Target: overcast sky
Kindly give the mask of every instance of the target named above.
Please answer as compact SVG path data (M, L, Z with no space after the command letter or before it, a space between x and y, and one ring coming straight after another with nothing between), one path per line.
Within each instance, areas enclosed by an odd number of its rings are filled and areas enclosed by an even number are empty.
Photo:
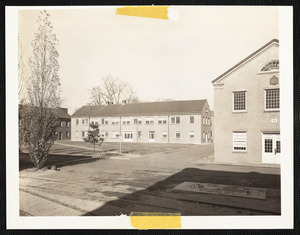
M118 78L132 85L141 101L156 101L160 99L188 100L195 99L207 99L213 110L213 88L211 81L254 51L273 39L278 37L278 7L178 7L179 17L177 21L117 15L116 7L106 8L59 10L49 9L50 17L56 35L60 42L59 50L60 75L62 90L63 106L70 109L69 114L73 113L75 108L79 108L89 102L90 90L93 86L99 85L101 78L110 75ZM25 49L25 57L30 56L32 49L30 44L38 27L36 21L40 10L20 10L19 15L19 28L20 38Z

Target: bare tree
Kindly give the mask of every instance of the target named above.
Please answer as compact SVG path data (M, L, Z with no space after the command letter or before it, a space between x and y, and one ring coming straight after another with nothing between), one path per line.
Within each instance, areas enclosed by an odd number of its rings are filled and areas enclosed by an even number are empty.
M60 123L56 111L61 103L60 95L61 91L60 84L60 80L58 74L59 67L58 58L59 55L57 49L58 41L54 32L53 34L53 27L49 19L50 15L49 15L46 10L40 12L37 21L39 25L32 42L33 54L29 61L30 75L30 82L28 88L28 102L20 113L20 128L24 127L20 132L23 136L23 140L27 144L31 160L38 169L43 167L47 159L48 153L56 138L55 132Z
M24 49L20 39L20 35L18 35L18 92L19 104L21 104L27 101L27 87L29 80L28 70L26 64L24 56Z
M125 101L128 103L134 103L138 102L138 98L135 92L134 91L133 87L128 84L123 82L119 79L111 76L107 76L107 77L102 78L100 86L93 87L91 91L91 95L90 97L91 103L89 104L96 105L101 105L109 103L119 104L123 102L121 101Z

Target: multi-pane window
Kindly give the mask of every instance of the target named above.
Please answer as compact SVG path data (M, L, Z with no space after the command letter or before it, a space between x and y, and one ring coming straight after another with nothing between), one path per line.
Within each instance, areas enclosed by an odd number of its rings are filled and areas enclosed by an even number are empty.
M146 118L146 125L153 125L154 123L154 118Z
M246 111L246 92L244 91L240 92L233 92L233 111Z
M138 119L134 119L134 124L137 124L138 123Z
M194 139L195 136L194 131L190 131L189 133L189 137L190 139Z
M203 125L205 125L205 117L203 117Z
M119 119L112 119L112 125L118 125L119 123Z
M130 125L130 120L129 119L125 119L122 121L123 125Z
M171 123L174 124L179 124L180 122L180 117L171 117Z
M265 109L268 110L278 110L280 107L280 94L279 89L269 89L265 90Z
M194 123L194 116L190 116L190 123Z
M66 137L69 138L70 136L70 134L67 130L66 135Z
M111 138L118 138L119 136L119 132L112 132L111 134Z
M281 152L280 141L281 140L277 140L276 143L276 153L280 153Z
M69 127L70 127L70 122L66 122L66 126Z
M76 125L80 124L79 123L79 119L76 119Z
M158 120L158 124L161 124L159 125L163 124L167 124L167 118L165 117L160 117Z
M65 122L61 121L61 127L65 126L62 124Z
M279 60L274 60L264 65L260 70L260 72L265 72L278 71L279 69Z
M176 139L180 139L180 132L176 132Z
M84 125L85 124L85 120L83 118L82 120L82 124Z
M142 131L138 131L138 138L141 138L142 134Z
M86 136L85 135L85 132L83 130L82 132L82 137Z
M124 139L133 139L133 133L132 132L128 132L126 133L125 131L124 135Z
M265 141L265 146L264 144L265 148L265 151L263 152L268 153L272 153L273 151L273 140L271 139L267 139L263 140Z
M247 137L246 132L233 132L233 151L246 151L247 149Z
M167 137L167 132L165 131L163 131L162 134L163 139L166 139Z

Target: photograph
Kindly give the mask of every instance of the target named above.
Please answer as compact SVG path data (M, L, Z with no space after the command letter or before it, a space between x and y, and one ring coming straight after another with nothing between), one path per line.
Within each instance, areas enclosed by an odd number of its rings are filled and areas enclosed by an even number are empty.
M292 102L292 36L291 7L265 6L149 6L37 7L6 7L7 23L11 28L5 35L11 38L7 46L7 61L8 71L6 79L12 100L11 107L14 117L11 121L12 162L7 164L8 180L12 177L7 192L8 204L12 203L8 210L8 217L18 219L9 222L11 228L46 228L53 221L61 220L57 228L127 228L144 229L167 228L177 229L184 228L289 228L293 226L292 167L293 163ZM211 221L223 221L214 225Z

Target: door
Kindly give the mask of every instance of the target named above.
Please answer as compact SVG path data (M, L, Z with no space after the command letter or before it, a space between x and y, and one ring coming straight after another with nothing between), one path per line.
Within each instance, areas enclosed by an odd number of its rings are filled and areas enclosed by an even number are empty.
M128 142L133 141L133 132L124 132L124 141L130 141Z
M149 131L149 142L155 142L155 132L153 131Z
M264 132L263 137L262 152L263 156L262 157L262 161L263 163L276 164L280 164L281 147L280 138L280 134L265 134Z
M59 140L62 140L62 132L59 132Z

